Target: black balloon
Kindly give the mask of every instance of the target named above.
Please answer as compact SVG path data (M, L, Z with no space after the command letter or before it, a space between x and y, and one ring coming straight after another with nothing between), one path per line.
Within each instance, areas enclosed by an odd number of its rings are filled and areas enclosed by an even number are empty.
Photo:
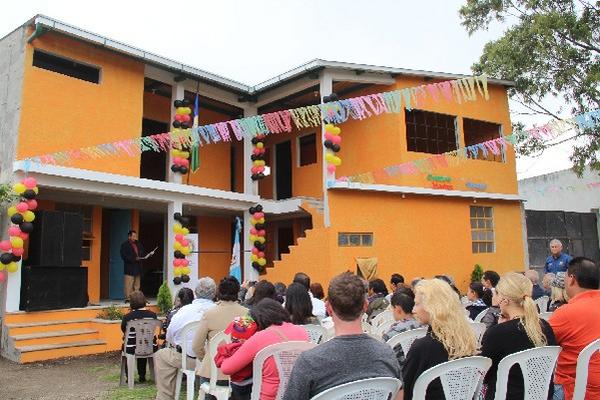
M258 173L257 175L257 179L261 179L265 178L265 175L262 173Z
M324 146L327 148L332 148L333 144L334 143L329 140L325 140L324 142Z
M181 259L185 258L185 256L181 251L177 250L175 251L174 252L174 257L180 259Z
M259 142L261 141L258 138L254 137L251 139L251 143L255 145Z
M182 216L180 222L182 225L182 226L186 227L189 226L190 222L190 219L188 217L184 216Z
M180 166L179 168L179 172L182 174L186 174L188 172L188 168L184 166Z
M179 171L179 166L177 165L172 165L171 167L171 171L175 173L178 173Z
M338 97L336 93L331 93L329 96L330 101L338 101L339 98Z
M179 128L181 127L181 123L178 121L173 121L172 126L175 128Z
M251 177L252 180L255 181L259 179L258 174L252 174Z
M256 155L254 154L251 155L251 160L253 161L257 160Z
M258 248L262 243L259 241L255 241L254 243L254 247L257 247Z
M331 100L330 101L330 96L324 96L323 98L323 102L326 103L330 102Z
M189 282L190 281L190 277L187 275L183 275L181 278L182 282L185 283Z
M256 211L255 207L250 207L248 211L249 211L250 214L252 214L256 213Z
M259 245L254 244L256 245L253 247L256 247L259 251L263 251L264 253L265 248L266 248L264 244L260 244L259 242Z
M336 153L340 151L341 148L340 145L336 144L333 144L331 148L332 151L336 152Z
M255 229L259 230L263 230L265 226L263 225L265 224L258 223L254 225Z
M188 99L183 99L182 102L182 107L189 107L191 103L190 102Z
M189 127L190 126L186 123L181 123L180 126L182 129L188 129Z
M11 222L16 225L19 225L24 222L23 216L19 213L16 213L11 216Z
M19 262L21 260L21 256L19 256L12 254L12 261L17 262Z
M256 212L262 212L263 210L263 209L262 205L258 204L260 205L256 205L255 208Z
M182 219L182 214L178 212L175 212L173 216L173 217L176 221L180 221L181 217Z
M182 101L180 100L175 100L174 103L173 102L175 108L183 107L182 106Z
M176 286L177 285L181 284L181 280L182 281L180 277L178 276L177 276L173 278L173 282Z
M36 194L34 190L30 189L27 189L22 195L24 198L29 200L34 199L36 198Z
M260 269L260 265L259 263L255 261L255 262L252 263L252 266L256 269Z
M31 233L34 229L34 225L30 222L24 222L19 225L20 230L25 233Z
M12 262L13 261L13 257L12 253L4 253L0 255L0 261L1 263L6 265Z

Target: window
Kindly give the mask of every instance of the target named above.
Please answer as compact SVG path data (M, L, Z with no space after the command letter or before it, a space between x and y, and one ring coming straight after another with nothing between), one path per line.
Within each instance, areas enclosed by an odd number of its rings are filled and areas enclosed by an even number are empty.
M492 207L472 206L470 208L470 219L472 243L472 253L492 253L495 251L494 238L493 213Z
M346 232L344 233L340 232L338 235L338 246L343 247L354 247L358 246L369 247L373 245L373 233L350 233Z
M481 143L490 140L498 138L501 136L501 125L499 124L488 122L465 118L463 118L463 126L465 146L469 146ZM467 158L491 161L504 162L504 155L500 150L500 154L494 154L488 148L487 155L484 151L478 150L476 158L471 152L467 151Z
M302 136L298 138L299 148L299 165L303 166L317 163L316 138L316 133L311 134Z
M457 149L456 124L454 116L418 110L405 110L407 142L408 151L420 152L434 154L439 154L455 150Z
M92 83L98 84L100 79L100 69L97 67L91 66L72 60L38 50L34 50L33 59L33 66L55 72Z

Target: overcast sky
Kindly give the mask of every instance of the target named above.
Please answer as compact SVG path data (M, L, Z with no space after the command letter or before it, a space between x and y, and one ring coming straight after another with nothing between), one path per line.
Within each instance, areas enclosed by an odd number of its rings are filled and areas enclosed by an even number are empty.
M316 58L329 60L443 72L469 74L471 65L478 59L486 42L501 36L504 27L496 24L487 32L477 33L470 37L460 23L458 9L467 0L421 0L417 2L402 0L274 0L154 1L104 1L98 2L45 0L31 0L24 2L5 2L0 13L0 38L37 14L43 14L75 26L252 86ZM570 167L568 160L569 144L546 151L542 159L518 161L519 176L532 176ZM513 114L513 120L523 119L519 115ZM512 105L512 111L520 111Z

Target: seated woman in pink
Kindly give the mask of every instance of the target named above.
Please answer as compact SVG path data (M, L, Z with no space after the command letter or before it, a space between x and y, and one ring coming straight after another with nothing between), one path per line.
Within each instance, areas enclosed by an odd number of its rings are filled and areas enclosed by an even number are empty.
M253 362L257 352L270 345L288 341L308 341L309 337L306 330L300 326L293 325L290 321L290 316L280 303L272 299L266 298L257 303L250 312L251 316L257 324L258 331L249 339L229 358L221 363L221 371L227 375L234 374ZM274 360L270 358L264 362L262 373L262 380L260 400L275 400L279 384L279 376Z

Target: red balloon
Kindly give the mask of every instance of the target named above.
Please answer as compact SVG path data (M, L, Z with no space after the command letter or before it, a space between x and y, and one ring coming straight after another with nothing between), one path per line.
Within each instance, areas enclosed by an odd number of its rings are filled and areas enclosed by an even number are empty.
M250 168L252 169L251 170L252 174L256 174L258 171L257 172L257 168L258 167L254 166Z
M10 227L9 228L8 230L9 236L19 236L21 233L21 231L19 227L15 225L14 225Z
M332 138L330 140L335 144L339 144L343 141L342 140L341 136L332 135Z
M335 136L330 134L331 133L326 132L325 135L324 134L326 140L328 140L332 141L332 137Z
M188 159L182 158L181 161L181 165L186 166L184 167L189 167L190 164Z
M266 235L266 231L264 230L260 230L259 232L258 230L258 235L264 237Z
M24 240L28 239L29 234L24 232L22 232L18 235Z
M37 182L35 178L31 177L26 177L28 178L23 179L22 183L29 189L33 189L37 184Z
M12 247L12 245L10 241L8 240L2 240L4 241L0 241L0 250L5 251L5 252L10 250Z
M174 259L173 261L173 265L174 267L178 267L182 264L180 264L180 259Z
M258 255L259 251L256 247L253 247L252 250L252 254Z
M258 252L258 254L257 254L259 258L263 258L265 257L265 253L263 252Z
M185 115L181 115L180 121L182 122L186 122L186 123L190 121L191 120L190 115L184 114Z
M176 240L180 242L184 239L184 235L180 234L176 234L175 237Z
M21 213L22 213L28 210L28 204L25 202L21 202L16 205L16 207L17 211Z
M262 212L257 212L253 214L253 218L257 220L264 217L264 213Z
M189 260L185 259L180 259L181 263L181 266L186 267L189 265Z
M255 235L256 235L258 231L254 228L251 228L250 230L250 234Z
M176 114L174 118L176 119L174 120L181 122L183 121L182 117L184 116L180 114Z
M189 241L186 239L184 239L180 241L181 245L185 247L187 247L189 245Z
M328 172L332 174L335 173L336 169L336 165L332 164L328 164L327 168Z
M0 282L4 282L6 280L6 276L4 272L2 271L0 271Z
M253 154L256 155L262 154L261 153L260 149L261 150L262 149L256 148L253 149Z
M24 253L24 249L22 248L13 248L12 250L12 254L16 256L22 256Z
M33 199L26 201L29 210L34 210L36 209L38 205L37 200Z

